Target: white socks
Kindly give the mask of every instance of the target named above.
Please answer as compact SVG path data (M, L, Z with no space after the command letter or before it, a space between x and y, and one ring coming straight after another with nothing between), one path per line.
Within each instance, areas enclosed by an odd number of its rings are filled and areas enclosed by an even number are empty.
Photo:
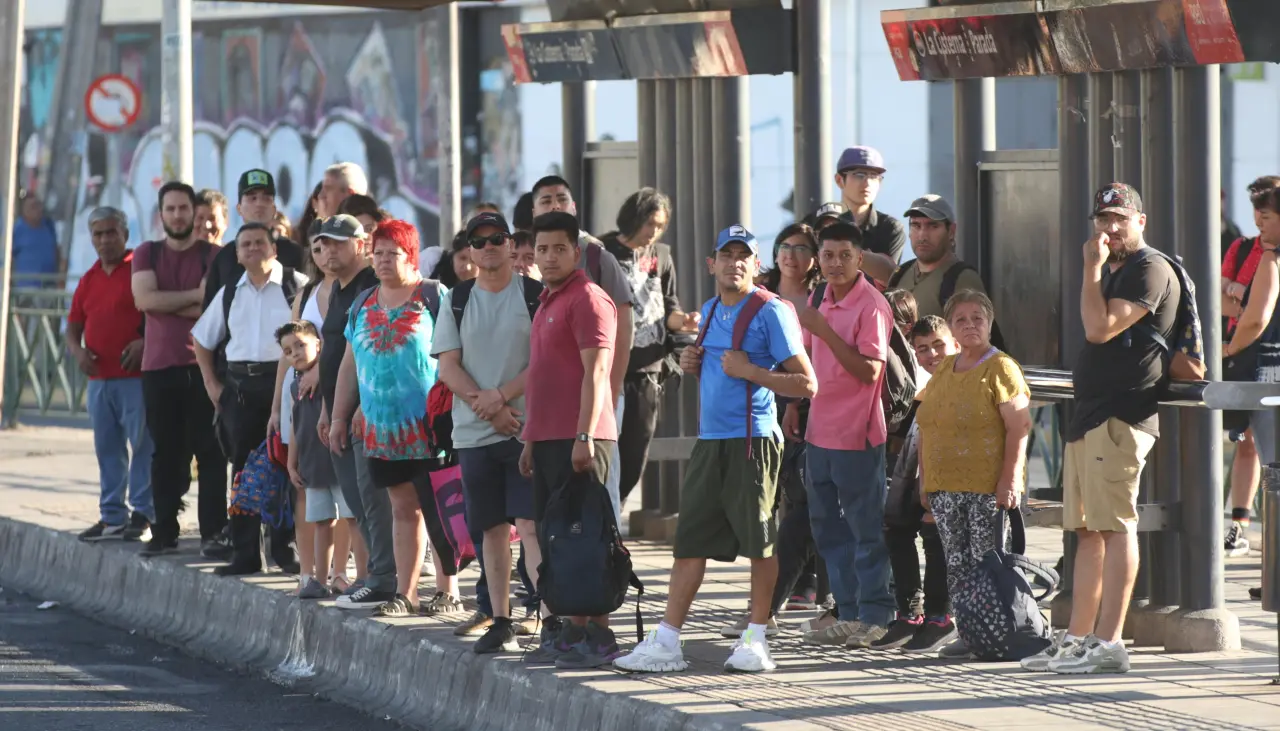
M680 629L670 626L665 622L661 622L656 631L656 639L659 644L669 649L678 649L680 646Z
M748 624L748 626L744 637L748 634L752 635L752 639L758 641L767 643L767 628L765 624Z

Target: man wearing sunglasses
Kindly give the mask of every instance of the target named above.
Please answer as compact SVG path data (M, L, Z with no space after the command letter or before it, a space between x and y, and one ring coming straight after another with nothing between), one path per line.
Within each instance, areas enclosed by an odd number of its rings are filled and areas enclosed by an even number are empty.
M863 245L862 270L883 287L896 270L906 242L905 228L899 219L876 210L873 205L880 190L886 170L883 157L878 150L863 145L845 149L838 161L835 181L842 193L842 203L847 210L840 218L853 224L861 231Z

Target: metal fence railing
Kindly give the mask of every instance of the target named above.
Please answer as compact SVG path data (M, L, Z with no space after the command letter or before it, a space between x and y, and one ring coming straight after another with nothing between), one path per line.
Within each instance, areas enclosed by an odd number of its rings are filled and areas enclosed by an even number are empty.
M21 414L36 414L43 416L86 417L85 396L88 380L79 370L67 351L65 337L65 323L72 295L63 285L61 275L15 275L10 294L7 340L2 416L5 427L14 425Z

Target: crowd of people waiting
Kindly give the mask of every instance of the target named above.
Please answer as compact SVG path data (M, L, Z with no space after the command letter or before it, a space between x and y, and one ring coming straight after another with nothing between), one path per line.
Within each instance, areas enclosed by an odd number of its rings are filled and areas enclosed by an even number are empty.
M328 168L292 234L275 207L275 180L265 169L242 174L235 205L244 223L224 246L228 200L174 181L158 190L164 238L128 249L129 223L118 209L98 208L88 219L99 261L80 280L68 320L68 348L90 380L89 401L102 481L101 520L82 534L83 540L140 539L149 557L177 550L179 515L196 461L201 549L225 576L263 571L263 519L227 500L227 461L237 477L274 434L286 447L296 526L267 527L267 555L282 571L299 575L298 596L389 616L465 614L455 547L446 539L428 475L450 463L460 467L467 528L481 572L473 610L456 628L481 654L517 650L517 636L535 634L524 661L652 673L684 669L680 634L709 560L749 559L750 613L721 632L736 640L725 669L754 672L775 668L767 643L784 606L819 610L803 627L806 644L969 655L952 616L952 593L989 550L1005 544L996 516L1018 508L1025 486L1030 392L1019 365L1006 351L980 274L955 255L956 211L937 194L918 197L900 220L874 207L887 167L876 149L854 146L838 159L840 197L778 233L767 269L757 239L740 224L726 227L706 252L717 295L692 312L680 307L671 248L662 242L671 211L669 199L651 187L636 191L620 206L616 230L596 239L581 228L568 181L542 178L515 208L512 227L497 206L480 204L451 243L422 250L415 225L392 218L369 197L364 172L348 162ZM1177 265L1145 244L1142 198L1131 186L1113 182L1094 197L1094 236L1084 245L1081 312L1087 339L1074 372L1076 409L1065 429L1064 526L1080 535L1071 626L1022 667L1068 673L1128 671L1120 633L1137 569L1136 499L1139 474L1158 433L1156 399L1171 370L1187 303ZM629 652L622 652L606 616L555 617L538 600L539 573L547 570L537 528L555 491L606 489L615 519L643 473L663 391L683 373L700 391L699 433L682 485L669 596L661 624ZM1256 342L1251 379L1276 371L1280 334L1272 321L1278 293L1272 230L1280 215L1280 188L1259 186L1252 197L1261 222L1262 287L1239 291L1241 325L1226 351L1233 356ZM888 413L884 384L894 363L912 370L916 402L905 419ZM453 398L444 440L429 406L440 383ZM524 616L514 616L509 580L515 542ZM437 591L426 600L417 593L425 557ZM908 239L915 259L898 266Z

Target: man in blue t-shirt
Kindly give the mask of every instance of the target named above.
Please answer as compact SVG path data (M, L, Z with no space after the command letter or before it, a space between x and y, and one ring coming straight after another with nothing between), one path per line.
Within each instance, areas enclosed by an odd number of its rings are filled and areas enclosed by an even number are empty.
M11 274L20 275L13 285L19 287L44 287L45 282L21 279L21 275L43 275L54 274L59 271L59 256L56 231L53 222L46 216L42 201L33 194L27 194L21 200L21 215L14 227L12 251Z
M661 626L629 654L615 660L615 668L633 672L679 671L687 667L680 646L680 631L703 577L707 558L731 562L741 555L751 560L751 611L748 625L725 664L725 669L755 673L775 669L766 643L766 626L778 570L774 548L777 526L774 502L782 452L782 435L777 423L775 395L806 399L817 393L817 382L805 350L798 320L790 303L758 290L752 283L760 268L757 241L744 227L735 224L720 233L713 257L707 260L716 278L718 297L702 306L703 333L697 345L684 349L680 365L686 373L700 377L700 434L691 456L682 491L668 603ZM740 317L750 317L738 350L734 348L735 325Z

